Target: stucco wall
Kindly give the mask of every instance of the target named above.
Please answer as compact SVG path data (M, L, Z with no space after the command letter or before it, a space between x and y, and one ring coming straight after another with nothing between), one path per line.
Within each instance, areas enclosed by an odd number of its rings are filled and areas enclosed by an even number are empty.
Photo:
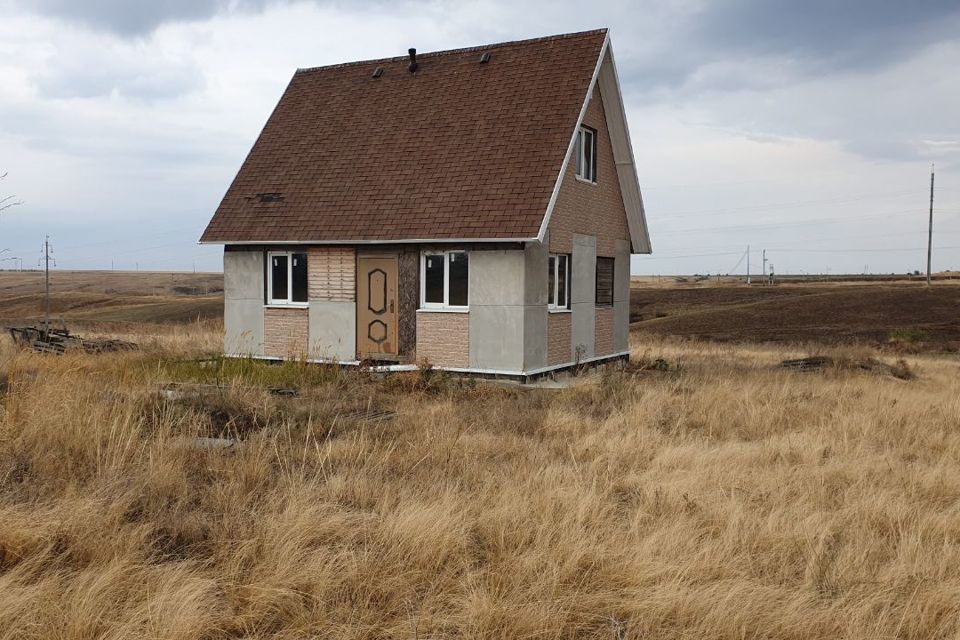
M260 356L264 355L264 329L263 306L264 274L263 252L259 251L231 251L224 251L223 263L224 273L224 352L228 355L239 355Z
M418 311L416 315L417 323L417 348L416 355L419 362L426 360L433 365L442 367L465 368L470 366L470 313L459 313Z
M614 271L614 305L613 348L614 352L621 353L629 349L629 328L630 282L630 242L626 240L616 240L616 253Z
M482 250L470 252L469 285L469 367L481 369L522 372L524 363L524 296L525 253L521 250Z
M311 301L309 305L309 357L316 359L343 361L352 361L356 359L356 309L355 302L321 301Z
M572 352L571 361L577 362L594 356L595 334L595 311L596 238L591 236L577 234L573 236L571 280L571 322Z
M530 242L525 245L525 266L524 285L525 291L524 304L524 363L526 371L539 369L548 366L548 337L549 333L547 307L548 265L548 245L537 242Z

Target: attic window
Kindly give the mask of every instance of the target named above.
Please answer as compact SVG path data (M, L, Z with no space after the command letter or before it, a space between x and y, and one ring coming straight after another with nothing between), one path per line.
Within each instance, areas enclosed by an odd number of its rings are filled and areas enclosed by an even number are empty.
M283 201L284 197L281 192L269 192L265 193L260 193L255 196L257 200L262 203L272 203L279 202Z
M597 139L596 130L586 126L582 126L577 134L574 152L574 156L576 172L576 177L581 180L593 183L597 182Z
M378 66L379 67L376 67L372 74L373 79L374 78L378 78L382 76L383 72L383 68Z
M485 52L481 55L479 63L484 64L489 62L491 58L491 54L489 52Z

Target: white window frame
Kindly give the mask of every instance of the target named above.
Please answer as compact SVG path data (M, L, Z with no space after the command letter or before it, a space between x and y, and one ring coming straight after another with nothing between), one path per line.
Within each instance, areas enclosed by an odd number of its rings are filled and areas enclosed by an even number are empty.
M570 281L571 259L571 254L549 254L548 259L548 270L549 268L549 259L554 259L553 278L553 303L549 302L551 292L548 292L548 309L551 311L569 311L570 307L570 297L571 285ZM562 307L558 303L560 289L559 285L560 261L560 257L564 258L565 270L565 303ZM549 285L549 276L548 278L548 287Z
M267 253L267 306L274 307L286 307L305 308L309 306L309 301L292 301L293 287L293 254L302 254L306 255L307 251L271 251ZM273 295L273 268L272 261L275 256L283 256L287 258L287 299L275 299ZM307 275L309 288L309 259Z
M577 180L593 184L597 184L596 177L596 172L597 160L596 155L598 150L597 135L597 131L587 126L581 126L578 131L575 147L575 153L579 155L575 160L575 176ZM589 166L586 162L584 139L585 133L590 135L593 154L593 161Z
M420 268L420 310L431 311L445 311L464 312L469 310L469 303L471 292L469 285L470 252L462 249L437 251L421 251ZM466 254L468 262L468 298L467 305L449 305L449 290L450 258L451 254ZM443 286L444 298L443 303L426 301L426 261L428 257L443 256L444 264L443 274L444 278Z

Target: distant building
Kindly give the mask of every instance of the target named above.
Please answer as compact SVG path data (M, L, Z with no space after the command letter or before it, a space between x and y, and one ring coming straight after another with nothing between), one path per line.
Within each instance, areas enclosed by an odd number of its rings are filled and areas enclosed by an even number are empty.
M279 359L297 357L348 364L366 360L397 364L429 361L434 367L456 371L524 376L582 363L628 356L630 253L650 253L650 244L609 35L602 30L456 50L298 70L204 232L201 243L224 244L226 354Z

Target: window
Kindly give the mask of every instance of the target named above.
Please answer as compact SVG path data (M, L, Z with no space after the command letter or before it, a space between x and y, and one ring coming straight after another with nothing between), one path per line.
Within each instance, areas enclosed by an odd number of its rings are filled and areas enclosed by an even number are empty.
M559 255L550 255L548 261L548 309L569 309L569 276L568 278L570 260L568 255L563 254Z
M586 181L593 182L597 182L597 137L595 129L584 126L578 131L574 150L576 177Z
M614 258L598 257L596 261L596 306L613 306Z
M268 287L267 296L268 304L275 305L304 305L308 302L307 273L307 254L303 252L269 252L268 257L269 264L268 271Z
M467 309L469 300L469 257L467 252L461 251L423 253L421 257L421 308L430 309Z

